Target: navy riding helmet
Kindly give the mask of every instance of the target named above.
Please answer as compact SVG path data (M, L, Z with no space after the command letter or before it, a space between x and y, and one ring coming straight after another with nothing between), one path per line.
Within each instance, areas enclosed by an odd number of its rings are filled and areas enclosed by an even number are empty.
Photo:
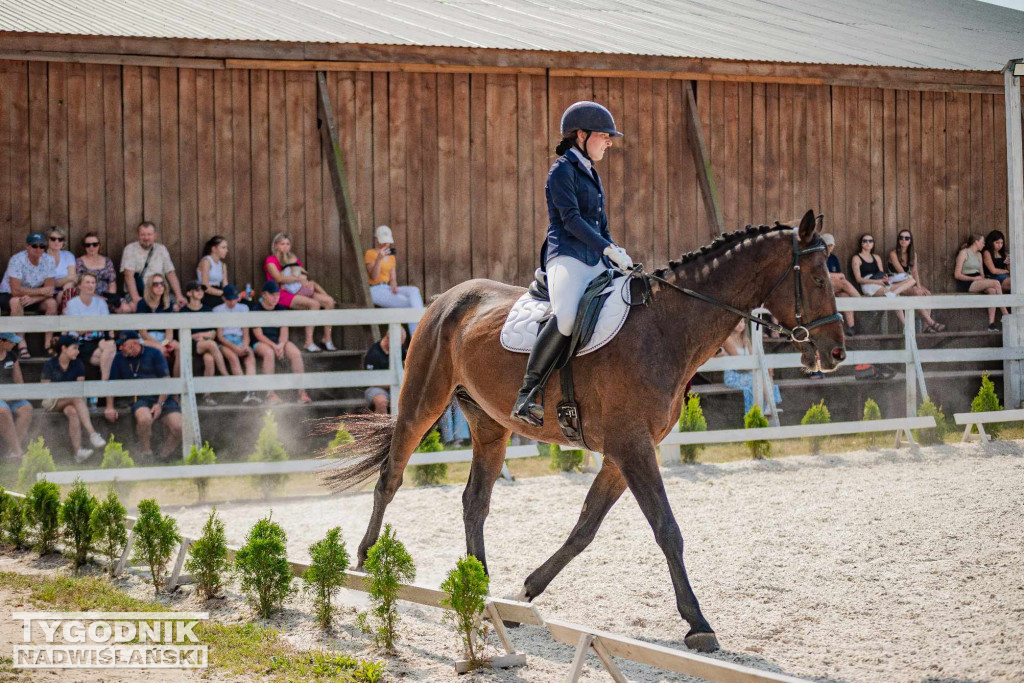
M620 137L624 135L616 129L614 118L607 108L595 102L589 101L579 101L568 107L562 115L560 126L561 134L564 137L573 133L578 130L606 133L614 137Z

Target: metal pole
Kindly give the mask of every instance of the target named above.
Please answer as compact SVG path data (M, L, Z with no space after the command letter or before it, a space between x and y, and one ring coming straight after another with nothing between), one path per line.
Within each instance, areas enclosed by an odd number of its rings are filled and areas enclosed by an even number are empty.
M183 426L181 442L182 457L183 461L187 458L193 445L201 445L201 433L193 379L192 365L193 361L191 332L191 328L182 328L179 334L179 361L181 376L185 383L185 393L181 396L183 415Z
M398 415L399 403L399 396L404 374L402 362L402 325L398 323L389 323L389 332L390 347L389 354L389 366L393 373L394 377L393 383L390 387L390 411L393 416Z
M913 309L906 309L905 314L904 327L905 351L910 355L905 364L906 406L906 417L913 417L917 415L917 375L916 348L914 336L914 320Z
M1008 235L1012 292L1016 294L1024 281L1024 237L1024 162L1022 148L1022 117L1020 77L1013 75L1024 61L1024 58L1009 61L1004 69L1004 91L1006 126L1008 201ZM1004 361L1004 403L1007 408L1017 408L1024 397L1024 369L1022 361ZM1003 318L1003 346L1019 346L1024 336L1024 313L1015 312Z

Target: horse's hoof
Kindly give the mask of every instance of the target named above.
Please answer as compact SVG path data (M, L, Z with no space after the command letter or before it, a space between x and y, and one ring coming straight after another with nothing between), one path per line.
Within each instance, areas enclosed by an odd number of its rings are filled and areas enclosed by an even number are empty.
M703 632L699 633L690 633L685 636L684 641L686 645L689 649L704 653L714 652L719 650L719 644L716 636L714 632Z

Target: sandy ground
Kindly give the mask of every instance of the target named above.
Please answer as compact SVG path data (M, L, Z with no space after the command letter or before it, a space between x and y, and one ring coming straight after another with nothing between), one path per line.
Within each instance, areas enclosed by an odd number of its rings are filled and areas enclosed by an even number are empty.
M716 657L760 668L825 681L1024 681L1024 441L980 446L925 448L917 452L885 450L708 465L678 466L664 470L667 490L686 539L686 561L695 591L724 648ZM687 629L677 614L666 564L633 498L627 493L610 512L594 544L568 567L535 602L542 614L678 648ZM487 531L493 595L516 594L523 579L559 546L573 525L593 475L549 476L496 485ZM464 549L460 486L401 489L386 516L417 561L419 583L437 585ZM231 543L240 544L248 527L269 510L288 533L290 557L307 559L307 546L338 524L353 550L363 533L372 503L371 494L361 493L309 501L221 506ZM454 636L440 624L440 611L408 604L403 607L399 656L389 662L390 675L417 680L455 680L451 663L456 653ZM543 628L523 627L512 632L518 648L528 654L528 667L476 675L500 681L560 681L571 662L572 648L554 643ZM353 626L353 606L363 604L362 595L345 591L346 616L328 644L350 652L368 654ZM280 622L296 645L315 646L319 637L299 603ZM683 680L674 675L628 662L620 662L630 681ZM197 534L209 510L197 507L172 510L186 531ZM594 657L589 658L584 680L608 680Z

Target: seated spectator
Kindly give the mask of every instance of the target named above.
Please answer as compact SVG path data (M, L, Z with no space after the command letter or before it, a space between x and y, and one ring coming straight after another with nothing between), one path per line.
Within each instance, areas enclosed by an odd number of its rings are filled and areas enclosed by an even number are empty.
M184 299L171 257L166 247L157 241L156 225L148 220L139 224L137 231L138 241L127 244L122 253L121 262L121 270L124 274L126 291L136 305L142 298L142 293L149 278L155 275L165 276L173 290L175 311L184 304Z
M729 387L742 390L744 401L744 414L749 411L755 402L753 372L749 370L724 370L724 384ZM747 329L746 321L741 319L723 345L726 354L736 356L752 356L752 345ZM783 402L778 386L772 382L772 389L777 410L781 413L781 408L777 407ZM770 418L771 412L766 405L765 416ZM773 374L769 371L769 375Z
M167 282L163 275L153 275L146 281L143 297L136 303L136 313L169 313L173 311L167 289ZM144 345L160 350L166 358L169 366L173 360L173 376L180 376L178 342L174 340L174 332L172 328L161 330L139 330Z
M1005 236L1000 230L993 230L986 236L984 248L982 252L984 271L988 277L999 282L1004 293L1010 293L1011 287L1010 272L1009 268L1010 260L1005 250Z
M126 297L118 292L116 270L112 260L107 256L101 253L101 242L96 232L87 232L82 240L82 246L83 254L76 260L76 271L80 277L83 273L89 273L94 276L96 284L95 292L106 300L110 313L134 313L134 304L126 301Z
M224 357L216 341L216 328L211 328L191 329L191 334L193 355L201 356L204 366L203 376L207 377L214 376L215 370L224 376L228 375ZM212 312L212 309L204 304L204 287L199 281L193 281L186 285L185 293L187 301L185 306L181 308L180 313L197 312ZM217 403L211 394L207 393L202 396L203 405L216 407Z
M985 248L986 242L985 237L978 233L971 233L961 244L955 261L954 274L958 291L962 293L971 293L997 295L1002 293L1001 283L996 280L984 277L981 251ZM996 309L988 307L989 331L998 332L999 328L995 324ZM1002 311L1003 315L1007 315L1007 310L1003 306Z
M116 350L115 342L104 333L99 331L79 331L78 338L80 346L78 356L96 367L100 368L102 381L106 381L109 377L110 369ZM92 272L84 272L78 277L78 296L69 301L64 315L71 316L109 316L109 307L107 301L96 295L97 282L96 277Z
M254 337L253 348L257 355L262 359L263 373L268 375L275 374L275 361L287 358L291 366L292 373L301 375L304 371L303 360L297 346L288 340L289 328L283 327L254 327L252 331ZM267 281L264 285L262 294L259 301L262 311L289 310L279 303L281 290L275 281ZM278 404L282 401L275 391L270 391L266 397L269 404ZM311 399L304 389L299 389L298 398L300 403L311 403Z
M317 282L310 280L300 260L291 251L292 241L289 233L279 233L272 239L272 254L265 259L264 266L267 281L272 281L280 287L280 305L287 309L317 310L335 308L335 301ZM329 325L323 328L322 349L314 343L314 326L306 326L304 348L308 352L314 353L323 350L336 351L331 335L332 329Z
M197 279L205 288L202 303L211 310L222 303L223 288L228 284L228 270L226 259L228 252L228 243L225 237L217 235L206 242L203 249L203 255L197 267Z
M179 405L175 397L166 395L154 396L136 396L131 408L141 448L141 458L150 460L153 455L151 441L153 424L162 418L168 431L159 459L166 463L181 439L182 419ZM156 349L142 344L139 333L132 331L123 331L118 338L118 350L111 369L111 380L128 379L160 379L168 376L168 366L163 354ZM118 418L113 397L106 398L105 418L113 424Z
M0 434L6 442L9 450L6 456L6 461L20 461L23 455L23 447L31 422L33 408L27 400L8 400L0 400ZM10 364L0 362L0 385L23 384L23 379L20 364L13 351L15 347L22 342L21 337L13 333L5 332L0 334L0 361L12 360Z
M49 412L61 412L67 417L69 434L76 463L85 462L93 453L93 448L101 448L105 445L104 439L93 427L88 408L83 398L52 398L43 400L42 407ZM56 355L43 365L41 383L85 381L85 368L79 357L79 341L76 335L66 334L57 339L52 350ZM81 438L83 428L88 436L92 448L83 447Z
M845 276L842 270L838 257L833 254L835 247L835 237L830 233L823 233L821 237L827 248L827 268L832 286L836 297L851 297L858 298L862 295ZM845 311L844 315L846 323L846 335L851 336L856 335L854 311Z
M375 230L375 248L365 251L364 260L368 272L371 297L375 306L403 308L423 308L423 301L419 288L412 286L398 286L396 268L397 263L393 234L388 226L382 225ZM414 333L418 323L408 323L410 335Z
M851 271L864 296L882 296L895 297L905 290L915 285L916 281L909 276L894 284L890 282L883 269L881 257L873 253L875 241L871 234L862 234L859 241L860 251L851 258ZM902 324L905 319L902 310L895 310L896 315Z
M250 344L250 332L248 328L234 327L222 327L217 330L216 337L223 355L233 375L243 376L243 364L245 375L251 376L256 374L255 352ZM224 286L222 298L223 302L212 310L218 314L246 313L250 310L247 305L239 302L239 293L235 286L229 284ZM243 404L257 404L263 401L252 391L247 391L243 400Z
M890 283L898 284L905 280L912 280L915 284L902 290L900 294L910 296L930 296L931 292L921 284L918 266L918 260L913 241L913 236L909 228L898 231L897 246L889 252L887 265ZM923 322L923 332L941 332L947 327L943 324L937 322L932 318L930 309L920 309L919 313Z
M12 316L22 316L27 311L53 315L57 314L57 303L54 297L53 272L56 266L52 258L45 252L47 239L42 233L34 232L28 235L26 239L27 248L11 257L0 285L0 311L7 312ZM24 340L19 337L19 358L26 359L31 358ZM48 349L53 332L46 332L45 343Z
M76 262L73 253L64 249L66 242L66 235L63 229L56 226L51 226L44 231L47 236L48 244L46 253L54 260L55 266L53 272L55 290L54 295L58 303L58 314L62 314L68 300L74 296L74 289L77 283Z
M471 445L471 437L467 420L460 407L457 399L453 398L442 415L439 422L439 428L442 442L446 444Z
M363 365L365 370L383 370L390 369L390 331L377 342L370 346L363 358ZM368 387L364 392L364 396L372 412L385 414L389 412L390 398L387 387ZM404 362L408 349L408 336L402 327L402 357Z

